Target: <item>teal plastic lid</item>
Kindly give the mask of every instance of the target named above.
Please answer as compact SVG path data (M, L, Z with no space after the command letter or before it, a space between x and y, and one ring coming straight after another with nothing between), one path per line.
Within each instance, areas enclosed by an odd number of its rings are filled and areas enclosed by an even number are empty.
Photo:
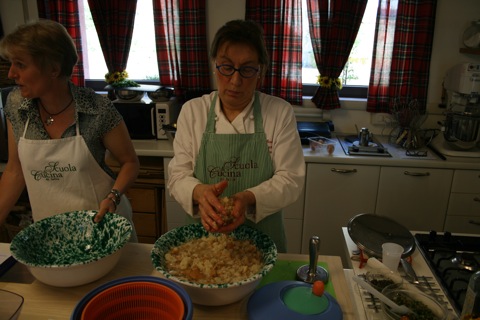
M338 302L327 291L321 297L315 296L312 292L312 285L301 281L278 281L266 285L255 291L250 297L247 306L248 316L249 320L263 320L267 319L286 320L343 320L343 314Z
M329 304L328 298L325 294L321 296L316 296L312 291L312 287L302 286L292 286L287 289L283 294L283 301L288 308L293 311L297 312L301 314L308 315L319 314L323 312L328 308Z

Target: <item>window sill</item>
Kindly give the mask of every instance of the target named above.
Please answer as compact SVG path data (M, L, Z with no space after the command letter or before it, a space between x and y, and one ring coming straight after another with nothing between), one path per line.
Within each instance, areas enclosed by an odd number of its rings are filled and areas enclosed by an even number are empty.
M293 105L294 112L297 118L308 118L308 119L321 121L326 120L330 120L330 113L335 110L324 110L317 108L311 100L312 96L303 96L303 106ZM341 110L366 111L366 106L367 100L362 98L342 98L341 96L340 100L341 106Z

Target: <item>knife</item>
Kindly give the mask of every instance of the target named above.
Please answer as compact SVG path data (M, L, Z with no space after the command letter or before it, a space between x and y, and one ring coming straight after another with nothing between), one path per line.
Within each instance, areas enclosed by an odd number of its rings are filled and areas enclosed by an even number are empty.
M415 284L419 284L420 283L416 274L416 273L410 263L408 262L403 258L401 258L401 263L404 270L408 276L412 279L414 279L411 281Z

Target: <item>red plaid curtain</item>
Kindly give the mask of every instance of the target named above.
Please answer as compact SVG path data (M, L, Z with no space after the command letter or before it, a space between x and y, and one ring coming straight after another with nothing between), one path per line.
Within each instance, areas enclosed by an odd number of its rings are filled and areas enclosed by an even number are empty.
M206 0L183 1L179 0L153 0L154 19L156 44L159 70L160 84L174 87L176 96L181 97L191 91L200 92L211 90L210 81L210 75L206 29Z
M88 0L88 2L99 40L108 70L110 72L125 71L129 54L133 31L136 11L137 0L104 0L100 1L94 0Z
M340 103L337 88L334 84L337 79L340 75L348 59L361 23L366 6L368 0L307 0L308 13L309 19L309 27L315 59L320 74L323 78L319 87L312 100L318 108L325 109L333 109L340 108Z
M52 20L61 23L67 30L73 39L76 46L79 59L73 71L71 79L74 84L78 86L84 86L85 84L84 78L83 57L82 52L81 37L78 2L75 0L37 0L38 14L40 18Z
M269 94L280 97L295 105L302 105L302 7L301 0L246 0L246 19L254 21L258 23L263 27L265 39L270 58L270 67L265 77L263 85L262 91Z
M426 103L428 86L430 62L435 21L436 5L436 0L418 0L398 1L380 0L379 5L372 63L372 67L367 104L367 112L389 112L393 100L397 97L406 97L417 99L421 108L426 109Z

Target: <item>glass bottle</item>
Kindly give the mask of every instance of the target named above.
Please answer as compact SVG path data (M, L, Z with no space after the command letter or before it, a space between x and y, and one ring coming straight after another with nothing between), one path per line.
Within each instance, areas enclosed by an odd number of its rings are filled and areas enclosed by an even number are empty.
M466 47L471 48L480 48L480 20L475 20L477 21L472 21L471 25L464 31L463 36L463 42Z
M465 299L460 318L462 320L476 319L480 317L480 271L476 271L470 278Z

